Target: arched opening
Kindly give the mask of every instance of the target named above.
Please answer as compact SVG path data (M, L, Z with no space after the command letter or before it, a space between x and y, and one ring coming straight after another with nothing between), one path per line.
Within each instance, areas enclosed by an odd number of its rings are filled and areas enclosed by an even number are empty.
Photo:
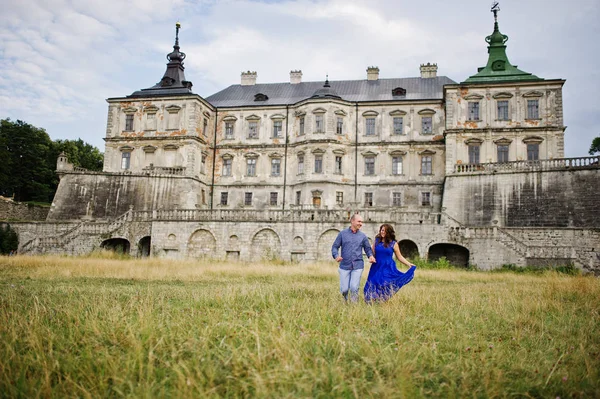
M141 258L142 257L149 257L150 255L151 241L151 237L150 236L146 236L141 239L140 240L138 244L138 250Z
M203 229L199 229L194 232L190 237L188 244L188 256L195 258L214 257L216 249L216 241L214 237L210 231Z
M340 231L335 229L331 229L324 232L319 238L317 246L317 260L327 260L331 259L331 251L332 245Z
M431 263L432 262L436 261L442 257L445 257L453 266L463 267L467 268L469 264L469 250L466 248L459 245L451 244L434 244L429 248L428 259Z
M113 251L120 254L129 254L130 250L130 243L128 240L121 238L113 238L106 240L101 243L101 248L108 250Z
M398 242L401 254L406 258L408 258L412 260L412 258L420 256L419 253L417 245L413 241L409 240L402 240Z
M273 260L281 258L281 240L275 231L268 229L263 229L255 234L252 240L251 253L251 260Z

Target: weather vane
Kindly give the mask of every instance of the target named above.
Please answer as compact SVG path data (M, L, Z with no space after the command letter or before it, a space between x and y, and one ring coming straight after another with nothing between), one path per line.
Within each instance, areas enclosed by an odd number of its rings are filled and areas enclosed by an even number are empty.
M500 12L499 2L497 1L492 1L491 13L492 11L494 14L495 21L497 22L497 14L499 10Z

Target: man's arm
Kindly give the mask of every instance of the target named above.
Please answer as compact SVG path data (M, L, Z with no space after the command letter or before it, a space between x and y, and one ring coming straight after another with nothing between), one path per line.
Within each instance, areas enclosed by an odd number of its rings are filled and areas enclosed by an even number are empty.
M333 244L331 250L332 258L339 262L343 259L339 255L339 249L341 246L341 231L337 236Z
M364 250L368 257L369 262L371 263L375 263L376 261L376 259L374 257L373 251L370 245L369 244L368 238L365 236L362 242L362 245Z

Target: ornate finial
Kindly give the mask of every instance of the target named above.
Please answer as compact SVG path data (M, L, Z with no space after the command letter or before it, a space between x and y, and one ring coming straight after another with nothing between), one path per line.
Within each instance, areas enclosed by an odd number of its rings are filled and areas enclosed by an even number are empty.
M179 46L178 39L178 34L181 27L181 25L179 21L177 22L176 23L176 34L175 45L178 46Z
M491 13L492 12L493 12L495 21L497 24L497 14L500 10L499 3L498 1L492 1Z
M330 85L328 79L328 74L326 74L326 79L325 83L323 87L330 87Z

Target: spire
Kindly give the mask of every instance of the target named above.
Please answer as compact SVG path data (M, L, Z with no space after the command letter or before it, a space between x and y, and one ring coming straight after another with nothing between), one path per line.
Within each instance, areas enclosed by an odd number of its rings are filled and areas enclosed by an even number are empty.
M332 98L341 99L341 98L334 89L331 88L330 83L328 79L328 75L326 75L326 80L322 88L316 91L311 97L312 98Z
M506 54L506 47L505 43L508 41L508 37L500 32L498 21L498 13L500 10L498 2L494 1L491 10L494 15L494 28L493 33L484 39L489 44L488 49L488 61L485 67L478 68L478 73L468 78L464 83L502 82L509 81L529 81L544 80L536 76L518 69L517 66L510 63Z
M183 62L187 55L180 51L179 40L179 31L182 25L177 21L176 26L175 42L173 47L173 51L166 56L168 61L166 70L161 80L155 85L149 88L134 92L130 97L150 96L155 95L188 94L192 94L191 88L193 83L185 79Z

